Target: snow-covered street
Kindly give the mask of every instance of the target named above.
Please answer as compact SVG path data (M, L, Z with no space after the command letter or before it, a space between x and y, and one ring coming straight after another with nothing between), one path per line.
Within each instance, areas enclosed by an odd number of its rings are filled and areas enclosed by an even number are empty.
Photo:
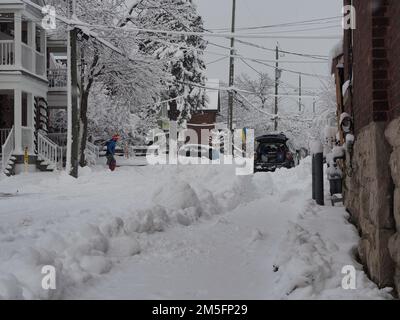
M0 180L0 298L51 299L263 299L362 299L391 298L387 290L379 290L366 276L354 256L358 235L356 229L347 221L348 216L343 207L318 207L310 201L311 189L311 171L309 157L297 168L290 170L283 169L273 173L259 173L252 176L236 176L234 166L166 166L122 167L113 173L100 166L90 169L82 169L80 178L76 180L64 174L42 173L17 176ZM41 284L43 276L41 270L44 265L55 265L57 274L57 290L43 290ZM342 289L342 267L353 264L357 270L357 290Z

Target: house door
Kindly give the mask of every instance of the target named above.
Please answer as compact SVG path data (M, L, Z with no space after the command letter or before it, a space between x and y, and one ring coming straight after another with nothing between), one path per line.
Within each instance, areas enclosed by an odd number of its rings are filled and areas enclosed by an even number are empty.
M12 127L14 123L14 95L12 91L0 91L0 129L7 129L12 128Z

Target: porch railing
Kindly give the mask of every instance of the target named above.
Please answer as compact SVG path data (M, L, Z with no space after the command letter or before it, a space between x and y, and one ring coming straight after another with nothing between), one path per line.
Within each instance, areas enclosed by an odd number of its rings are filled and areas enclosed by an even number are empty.
M67 86L67 69L65 68L61 68L57 69L49 69L48 71L48 75L49 87L52 88L66 88Z
M32 64L32 56L33 52L31 47L30 47L24 43L21 44L22 52L22 59L21 64L22 62L22 67L29 71L34 72Z
M14 41L12 40L1 40L0 43L0 65L14 65L15 61L15 50Z
M49 139L59 146L63 147L67 146L67 134L65 133L48 133L47 136Z
M64 157L63 153L64 148L60 147L55 143L41 133L39 131L38 136L37 142L38 148L38 155L40 159L49 162L49 165L53 165L55 169L56 168L62 168L63 162L63 157Z
M43 53L35 52L36 66L36 70L35 70L37 75L45 75L45 57Z
M9 134L11 131L11 129L0 129L0 148L5 143L7 139Z
M15 148L15 137L14 126L9 133L9 134L5 142L2 146L2 171L6 170L8 163L11 158Z

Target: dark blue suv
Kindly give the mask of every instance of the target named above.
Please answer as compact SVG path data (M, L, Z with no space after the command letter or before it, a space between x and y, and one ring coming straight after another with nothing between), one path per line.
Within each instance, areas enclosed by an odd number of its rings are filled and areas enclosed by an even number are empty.
M295 165L294 157L289 148L287 143L289 139L283 134L268 134L256 138L255 167L255 172L261 172L274 171L279 168L285 167L286 168L293 168Z

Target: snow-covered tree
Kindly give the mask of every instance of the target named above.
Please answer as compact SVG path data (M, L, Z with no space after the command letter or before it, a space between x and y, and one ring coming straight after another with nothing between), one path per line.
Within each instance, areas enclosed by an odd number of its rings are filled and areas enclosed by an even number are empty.
M133 114L131 110L130 101L123 96L113 96L109 94L109 90L105 85L99 84L95 84L90 95L88 113L88 136L90 141L104 141L109 139L113 134L119 134L124 142L130 144L140 144L144 143L144 138L151 128L156 127L156 110L149 106L145 106Z
M166 87L164 97L170 99L172 99L183 96L183 104L176 101L170 101L171 118L175 119L184 120L190 118L191 111L199 109L204 106L205 100L205 91L192 83L205 86L206 78L205 72L206 68L203 57L203 53L206 47L206 43L203 38L199 36L155 34L146 34L140 44L140 51L151 55L164 62L164 70L171 74L171 81L163 81ZM182 31L203 32L203 22L201 16L197 13L195 5L189 0L144 0L139 2L135 2L135 20L131 16L129 22L147 29L153 29L173 31ZM139 32L139 36L144 35Z
M297 113L297 108L291 109L282 107L285 101L280 100L279 124L278 128L279 132L283 132L290 140L294 148L298 150L302 148L308 149L310 140L320 136L326 126L331 122L335 120L336 104L335 87L333 81L321 79L321 88L317 91L316 108L316 113L306 112ZM246 127L254 129L256 136L274 132L274 123L272 114L274 105L274 98L267 98L271 92L273 83L268 76L252 78L246 75L242 75L235 80L235 87L242 90L253 92L255 94L247 94L239 91L235 96L234 103L234 120L236 127L241 128ZM221 114L218 120L220 122L226 122L228 111L228 93L224 90L221 94Z
M240 89L254 93L252 94L248 94L244 92L242 94L246 96L246 98L253 102L257 104L258 107L265 108L269 107L274 102L274 98L270 96L272 94L274 87L274 82L268 74L269 73L261 73L261 71L255 79L244 73L237 77L235 81L235 86Z
M136 33L126 32L120 29L121 21L125 21L131 7L127 5L126 0L76 0L77 7L74 18L93 26L89 28L79 27L78 43L81 55L80 104L80 165L85 166L85 151L87 137L89 98L94 96L90 93L96 83L107 87L108 91L109 101L126 101L125 109L135 113L135 105L140 105L158 100L162 89L161 80L167 78L163 69L164 65L153 57L139 50L139 45ZM59 11L67 17L68 11L67 1L53 1ZM66 30L66 26L60 26ZM122 125L120 122L114 125Z
M233 116L236 127L241 128L247 127L255 129L255 134L258 135L264 134L273 130L273 123L271 115L270 115L274 99L270 97L274 84L272 80L267 73L260 73L257 77L252 78L247 74L244 73L235 78L235 87L240 90L234 97L234 109ZM218 121L226 121L228 113L228 92L224 90L221 94L221 115ZM222 85L226 87L228 85Z

